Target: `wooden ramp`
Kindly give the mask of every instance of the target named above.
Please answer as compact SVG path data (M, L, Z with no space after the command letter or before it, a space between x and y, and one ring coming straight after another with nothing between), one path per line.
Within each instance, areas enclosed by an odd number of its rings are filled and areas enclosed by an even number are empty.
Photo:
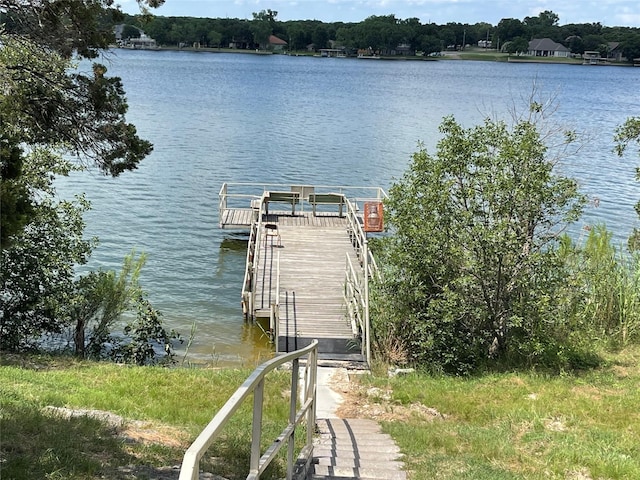
M314 339L319 340L319 352L325 357L360 355L361 348L348 318L344 295L346 256L356 265L358 261L348 231L347 220L342 216L327 214L316 216L309 212L293 215L282 212L273 212L263 221L271 227L270 235L265 235L260 247L261 270L264 274L256 280L256 309L264 309L267 317L269 305L274 302L277 294L279 273L279 298L278 352L292 351L307 345Z

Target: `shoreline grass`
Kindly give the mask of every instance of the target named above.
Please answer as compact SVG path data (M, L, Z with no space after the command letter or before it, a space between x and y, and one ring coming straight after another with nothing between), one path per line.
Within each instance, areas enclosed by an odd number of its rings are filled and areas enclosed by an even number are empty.
M413 472L410 478L467 479L481 480L508 479L640 479L640 348L635 347L608 357L606 365L597 369L551 376L541 372L517 372L486 375L474 378L431 377L418 374L388 379L378 377L362 378L368 388L374 387L392 392L387 409L419 402L444 414L442 419L425 418L416 415L396 421L383 421L384 430L392 435L404 453L407 468Z
M421 480L426 478L490 480L499 479L640 479L640 347L633 347L615 354L607 354L602 366L589 370L551 374L535 371L493 373L467 378L412 374L390 378L385 375L358 376L349 399L360 416L367 416L369 406L386 415L372 415L399 444L410 479ZM0 472L3 479L90 479L161 478L150 474L126 474L127 469L160 468L179 464L186 448L252 370L248 369L228 369L132 367L54 357L2 356L0 362L2 421L0 433ZM207 453L203 468L230 479L246 478L251 428L251 401L231 421L222 439ZM45 415L42 408L49 405L110 411L132 421L142 421L164 441L129 441L115 434L112 428L97 420L85 418L65 419ZM276 372L266 388L265 438L275 438L287 422L289 381L288 372ZM282 461L271 472L271 478L283 477ZM442 415L424 415L425 407Z

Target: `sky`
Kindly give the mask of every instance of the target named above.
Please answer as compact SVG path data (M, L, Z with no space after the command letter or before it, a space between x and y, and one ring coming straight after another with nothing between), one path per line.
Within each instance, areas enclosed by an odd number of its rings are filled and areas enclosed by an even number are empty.
M496 26L502 18L515 18L521 20L528 16L537 16L541 11L550 10L559 15L559 24L600 22L603 26L617 26L640 27L640 2L636 0L452 0L166 0L164 6L154 10L155 15L166 16L183 16L217 18L232 18L251 19L253 12L270 9L278 12L277 19L281 21L314 19L326 22L360 22L368 17L393 14L400 19L417 18L423 23L445 24L451 22L474 24L480 22L486 22ZM126 13L134 14L139 12L136 0L118 0L119 4Z

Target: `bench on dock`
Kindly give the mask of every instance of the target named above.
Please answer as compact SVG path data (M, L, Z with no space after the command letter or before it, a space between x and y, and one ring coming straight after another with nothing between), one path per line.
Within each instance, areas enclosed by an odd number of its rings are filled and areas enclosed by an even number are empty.
M269 213L269 203L286 203L292 205L292 215L295 215L295 207L300 201L300 192L294 191L268 191L264 197L265 209L266 215L270 214Z
M308 200L312 207L313 211L313 215L316 216L317 212L317 205L338 205L338 210L339 216L342 217L343 215L343 207L346 203L346 200L344 194L332 193L311 193Z

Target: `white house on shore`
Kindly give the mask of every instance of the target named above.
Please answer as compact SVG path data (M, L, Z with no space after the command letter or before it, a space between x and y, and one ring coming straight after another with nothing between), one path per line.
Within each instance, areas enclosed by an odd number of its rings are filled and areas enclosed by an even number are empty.
M140 28L133 26L139 33L139 37L123 38L123 33L125 24L119 24L114 27L114 31L117 45L124 48L141 49L154 49L158 48L156 40L148 36Z
M550 57L569 57L571 54L569 49L563 45L554 41L549 38L544 38L540 39L534 39L529 42L527 55L531 56Z

